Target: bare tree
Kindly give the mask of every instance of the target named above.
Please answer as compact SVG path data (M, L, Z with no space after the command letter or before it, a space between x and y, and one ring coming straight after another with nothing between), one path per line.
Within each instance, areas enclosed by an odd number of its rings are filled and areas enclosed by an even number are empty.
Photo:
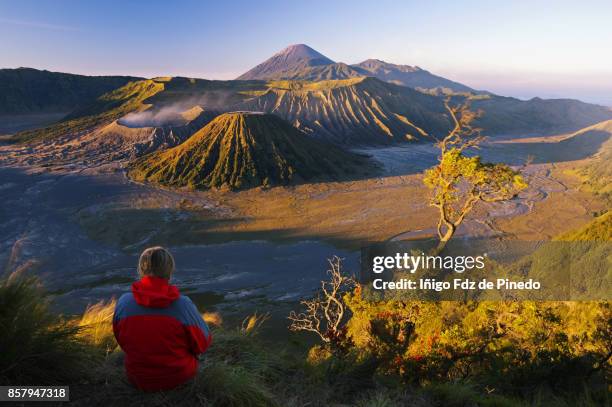
M316 333L323 342L327 344L336 342L344 336L344 327L346 312L346 305L343 300L342 296L346 292L357 285L354 279L343 274L341 264L341 260L337 255L328 260L330 267L327 272L329 276L329 281L321 281L321 288L314 298L300 301L302 306L306 309L302 312L298 313L291 311L288 318L291 322L289 329L292 331L308 331Z
M438 164L425 172L423 181L431 190L430 205L437 208L439 212L437 227L439 242L436 252L440 252L455 233L458 227L478 202L498 202L512 199L527 185L521 174L505 164L483 163L479 156L468 156L464 153L469 149L476 149L484 139L479 128L474 127L474 120L483 114L470 110L470 98L455 106L451 106L451 98L446 98L445 106L452 120L453 127L447 135L437 143L440 153Z

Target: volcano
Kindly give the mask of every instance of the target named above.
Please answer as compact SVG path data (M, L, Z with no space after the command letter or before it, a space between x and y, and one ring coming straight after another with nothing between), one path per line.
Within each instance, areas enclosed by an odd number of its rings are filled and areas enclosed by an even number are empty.
M322 180L341 180L371 171L367 158L343 150L326 143L313 139L276 115L256 112L230 112L217 117L182 144L170 149L149 154L131 163L127 175L138 181L147 181L163 185L196 189L215 188L244 189L262 186L271 186Z
M277 78L286 77L282 75L278 73L284 73L289 76L294 75L298 72L313 67L335 64L332 60L308 46L303 44L295 44L287 47L274 55L262 63L237 78L239 80L251 80Z

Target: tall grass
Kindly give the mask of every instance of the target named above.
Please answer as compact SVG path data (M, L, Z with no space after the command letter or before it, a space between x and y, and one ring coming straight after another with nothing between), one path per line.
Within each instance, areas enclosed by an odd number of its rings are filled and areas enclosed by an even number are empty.
M261 324L262 316L247 317L241 327L233 329L222 329L218 327L222 320L219 314L205 314L207 320L213 327L213 343L200 365L200 371L194 380L174 390L156 393L144 393L131 386L126 379L122 364L123 354L119 348L114 349L94 371L95 379L86 384L74 387L75 403L89 407L114 405L131 406L213 406L244 407L248 406L259 407L284 405L277 400L275 385L282 384L282 378L287 376L283 371L286 367L276 353L264 348L254 337ZM107 343L112 333L112 308L115 302L99 303L89 306L79 324L85 328L81 335L87 342L98 347Z
M25 277L20 272L0 281L0 381L3 385L32 384L48 385L73 383L82 379L95 359L95 355L79 337L80 328L69 321L53 313L49 308L49 301L35 278Z
M108 301L101 301L87 307L78 324L80 328L78 336L86 342L91 345L105 349L108 351L114 350L117 346L113 331L112 323L114 311L117 302L114 298Z
M445 406L496 406L503 407L526 406L573 406L590 407L609 402L608 398L583 392L573 397L563 394L552 394L546 389L532 396L514 398L506 396L500 389L488 389L469 381L429 383L422 388L397 382L392 377L365 371L366 361L355 360L342 363L333 380L316 370L326 369L326 365L308 366L301 352L283 353L276 345L264 343L257 335L268 315L253 314L235 328L220 327L223 318L217 314L204 314L213 329L214 341L200 365L201 370L194 380L169 392L144 393L134 388L127 380L123 366L123 352L116 345L112 331L112 316L116 301L99 302L88 307L81 318L70 321L50 311L48 300L36 279L15 275L0 282L0 385L45 384L67 384L71 386L71 405L91 407L100 406L222 406L235 407L356 405L362 407L384 407L407 405L422 407Z

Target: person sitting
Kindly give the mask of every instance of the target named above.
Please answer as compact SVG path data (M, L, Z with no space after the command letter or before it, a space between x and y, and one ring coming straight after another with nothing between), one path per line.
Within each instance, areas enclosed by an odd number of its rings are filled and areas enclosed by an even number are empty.
M139 259L138 272L140 279L132 284L131 292L122 295L117 302L113 320L114 335L125 354L125 367L128 379L136 387L145 391L158 391L172 389L192 379L197 374L199 356L204 353L211 344L212 338L210 331L194 304L187 296L181 295L177 287L168 283L175 270L175 263L171 254L163 247L152 247L144 250Z

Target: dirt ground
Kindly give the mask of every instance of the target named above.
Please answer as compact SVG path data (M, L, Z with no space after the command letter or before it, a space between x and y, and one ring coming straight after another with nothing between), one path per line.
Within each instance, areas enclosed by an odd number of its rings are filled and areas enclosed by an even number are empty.
M410 233L425 237L432 236L438 213L427 204L427 190L421 182L420 173L350 182L311 184L287 188L257 189L238 192L223 192L215 191L180 193L175 200L161 194L144 195L138 202L112 203L93 215L82 216L81 223L94 238L127 245L147 239L149 243L172 244L206 244L242 240L296 241L303 240L325 240L341 248L356 249L370 242L388 240L395 236ZM495 205L482 204L475 209L460 230L460 234L481 235L498 235L509 239L532 240L546 240L588 222L595 212L605 208L605 203L589 192L581 190L581 180L568 172L578 163L535 165L530 170L530 189L514 202ZM167 195L178 192L161 190Z

